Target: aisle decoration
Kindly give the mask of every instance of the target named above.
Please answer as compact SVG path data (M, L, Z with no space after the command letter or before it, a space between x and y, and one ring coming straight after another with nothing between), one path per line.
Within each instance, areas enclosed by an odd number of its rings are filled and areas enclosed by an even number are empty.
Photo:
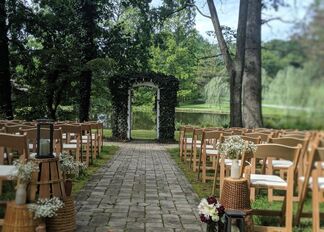
M223 222L224 218L225 210L224 206L220 204L214 196L211 196L206 199L205 198L201 200L200 204L198 205L198 209L201 222L203 222L207 224L207 232L211 232L222 231L223 227Z

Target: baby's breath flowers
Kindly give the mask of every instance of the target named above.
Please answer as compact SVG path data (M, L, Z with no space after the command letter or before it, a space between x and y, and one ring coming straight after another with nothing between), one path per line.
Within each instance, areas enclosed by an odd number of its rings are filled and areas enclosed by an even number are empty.
M34 213L34 219L41 218L52 217L57 215L56 212L61 208L65 205L64 204L59 198L55 197L54 198L46 199L40 199L35 203L37 204L28 204L28 209L32 212Z
M219 144L218 146L219 150L222 154L226 155L227 158L232 159L240 159L240 157L245 146L248 146L244 149L246 149L246 152L255 152L256 150L256 146L255 144L251 142L247 142L243 140L240 136L236 135L234 136L230 136L226 138L224 142Z
M39 165L31 161L27 161L17 160L12 163L14 164L16 168L14 172L13 174L12 172L12 178L18 178L19 182L22 183L27 184L29 181L30 183L31 177L33 172L38 172L39 170Z
M85 169L87 168L86 164L81 162L77 161L74 160L73 156L72 156L68 154L64 153L60 155L60 167L63 173L68 175L72 174L73 175L79 176L80 174L84 173Z

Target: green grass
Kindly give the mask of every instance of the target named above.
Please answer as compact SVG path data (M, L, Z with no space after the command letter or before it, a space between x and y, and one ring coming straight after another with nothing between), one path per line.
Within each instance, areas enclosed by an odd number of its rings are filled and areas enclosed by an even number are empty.
M191 184L194 190L200 198L208 197L211 193L212 187L212 181L205 183L200 182L202 181L197 181L197 174L190 169L186 163L180 161L179 154L179 148L172 149L168 149L168 151L177 164L183 172L186 177ZM269 203L267 199L266 191L262 191L260 196L257 197L256 201L252 203L252 208L265 209L280 210L283 202L277 202ZM265 225L279 226L279 222L278 218L274 217L266 217L254 216L254 224ZM293 232L312 232L312 222L311 218L302 218L299 227L294 227ZM305 203L303 212L312 212L311 197L310 193ZM324 212L324 203L320 203L320 208L321 212ZM298 204L294 202L294 213L296 212ZM320 225L324 227L324 224Z
M86 170L86 171L85 175L79 177L74 179L73 182L72 195L77 195L78 193L85 185L89 180L94 173L101 167L107 163L113 156L117 151L120 148L117 146L104 146L102 151L101 152L99 157L95 160L93 162Z
M202 183L203 182L197 180L197 173L194 173L191 168L190 170L188 164L181 161L179 155L179 148L171 148L173 149L168 149L168 151L173 159L174 159L177 164L181 169L185 175L188 180L191 184L194 190L200 198L202 198L206 197L211 194L212 188L212 182Z
M216 113L224 113L228 114L230 111L230 106L228 102L223 102L218 105L219 104L210 104L206 103L200 104L186 104L180 105L181 106L175 109L179 112L195 112ZM262 108L262 112L264 116L282 116L287 114L287 110L285 109L277 108L274 106L263 106ZM291 115L304 113L305 112L298 109L290 109L289 111Z
M157 136L156 135L156 130L132 130L132 139L140 139L151 140L155 140ZM110 129L104 129L104 138L106 139L110 139L112 136L112 130ZM179 135L179 131L175 131L175 140L178 141Z

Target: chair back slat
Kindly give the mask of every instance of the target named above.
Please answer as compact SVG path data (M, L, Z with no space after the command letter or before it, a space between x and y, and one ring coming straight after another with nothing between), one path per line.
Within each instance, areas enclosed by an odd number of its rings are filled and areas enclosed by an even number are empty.
M254 153L254 157L257 159L275 158L280 159L289 160L295 162L298 160L298 156L300 155L301 147L300 145L293 147L277 144L259 144L258 143L256 152ZM293 164L296 165L296 163Z

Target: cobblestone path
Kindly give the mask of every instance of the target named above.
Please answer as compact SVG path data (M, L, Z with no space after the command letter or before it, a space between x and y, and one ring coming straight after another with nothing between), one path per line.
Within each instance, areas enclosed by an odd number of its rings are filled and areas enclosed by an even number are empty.
M197 212L197 206L199 202L189 183L166 151L163 145L142 143L120 143L120 149L111 161L97 172L81 192L76 199L77 217L77 231L101 231L108 232L130 231L156 231L160 232L165 231L203 231L204 229L199 220Z

